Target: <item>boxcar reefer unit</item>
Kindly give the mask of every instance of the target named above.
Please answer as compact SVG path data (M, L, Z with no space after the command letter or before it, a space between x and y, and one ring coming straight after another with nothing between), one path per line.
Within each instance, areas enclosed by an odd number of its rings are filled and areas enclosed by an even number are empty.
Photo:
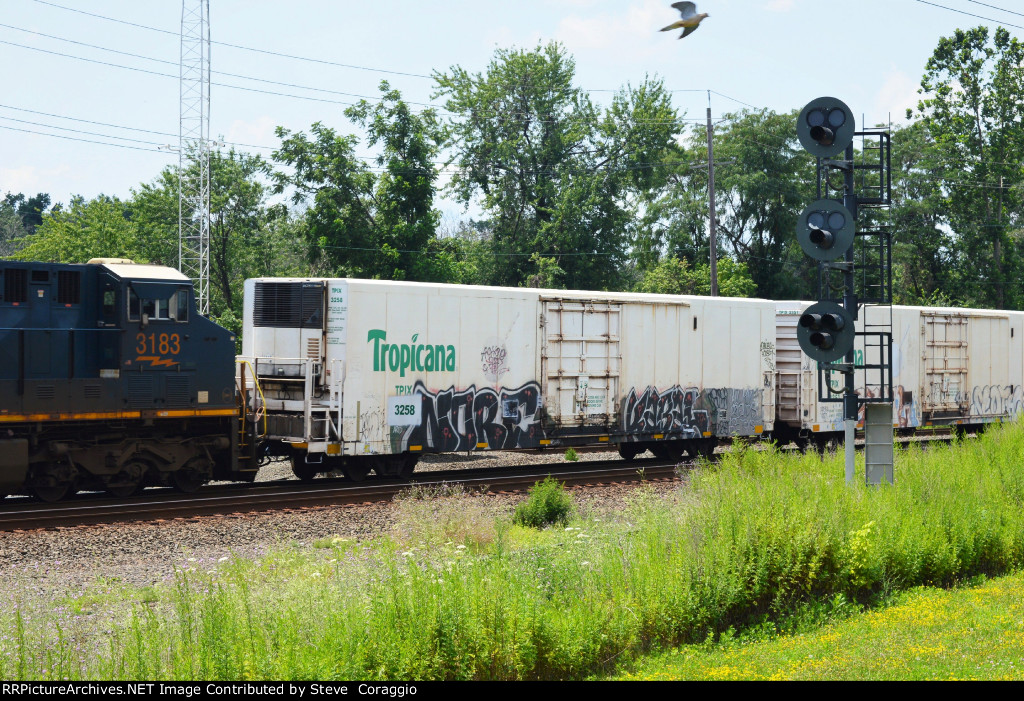
M408 474L422 453L609 444L629 459L648 449L662 457L709 453L719 438L756 437L772 430L775 410L775 303L763 300L505 288L341 279L253 279L246 281L242 359L254 366L262 391L270 453L291 456L296 474L304 478L336 469L357 480L372 470L391 477Z
M0 264L0 493L25 491L51 502L79 489L104 489L118 496L128 496L147 484L171 484L190 492L213 476L244 480L251 472L240 471L236 447L239 431L235 386L234 335L196 313L191 282L183 274L163 266L134 264L130 261L98 259L82 265L4 262Z

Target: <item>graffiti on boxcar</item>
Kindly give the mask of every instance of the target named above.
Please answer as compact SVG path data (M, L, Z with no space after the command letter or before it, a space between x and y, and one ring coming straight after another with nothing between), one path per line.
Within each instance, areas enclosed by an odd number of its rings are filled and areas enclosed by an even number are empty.
M760 348L762 359L762 366L770 370L775 370L775 357L776 353L775 344L769 341L762 341L760 344Z
M391 429L397 434L397 450L408 450L410 446L420 446L443 452L454 452L482 448L484 443L488 449L506 449L538 447L543 434L539 415L542 404L539 383L530 382L516 388L478 388L474 385L460 390L450 387L445 390L431 391L421 382L417 382L412 393L422 395L422 420L416 425Z
M1024 408L1024 398L1021 385L983 385L972 388L970 396L969 415L978 417L991 416L1014 416L1022 412Z
M498 382L503 374L509 371L507 363L507 350L504 345L499 342L492 342L484 347L481 353L481 360L482 370L486 378L493 382Z
M631 389L624 402L622 412L624 432L628 435L658 433L686 438L699 438L711 429L708 412L696 407L701 393L697 387L685 388L677 385L661 391L654 387L648 387L638 392L636 388Z
M724 436L733 435L749 435L754 434L758 425L763 425L761 402L762 389L743 389L717 388L705 390L703 398L712 417L714 435Z
M755 433L755 427L762 424L762 389L717 388L701 390L695 387L685 388L677 385L665 390L649 387L642 390L631 389L622 405L623 429L627 435L660 434L682 439L696 439L708 434L723 436L730 435L750 435Z

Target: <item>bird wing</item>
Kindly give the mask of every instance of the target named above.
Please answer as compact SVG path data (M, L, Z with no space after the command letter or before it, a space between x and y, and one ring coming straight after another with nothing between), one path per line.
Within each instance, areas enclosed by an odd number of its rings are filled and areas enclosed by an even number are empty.
M690 2L676 2L671 5L679 11L684 19L688 19L696 14L696 6L694 2Z
M696 30L699 26L699 24L695 25L686 27L682 33L678 38L680 39L687 36Z

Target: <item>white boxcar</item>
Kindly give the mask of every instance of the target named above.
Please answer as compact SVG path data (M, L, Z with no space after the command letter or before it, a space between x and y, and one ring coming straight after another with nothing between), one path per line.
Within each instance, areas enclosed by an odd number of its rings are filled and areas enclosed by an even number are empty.
M718 437L757 436L772 430L775 407L775 303L759 300L466 286L344 279L251 279L246 281L243 356L258 376L268 435L280 453L306 457L314 472L322 457L352 466L351 457L401 455L404 459L368 461L381 473L404 474L419 453L526 448L604 443L618 444L627 458L648 448L664 454L707 451Z
M1024 380L1024 355L1021 336L1024 331L1024 312L953 308L893 306L891 310L893 342L892 370L893 376L894 428L907 429L943 425L979 425L1013 418L1023 410L1022 384ZM811 302L777 302L777 401L776 434L782 439L802 437L828 438L843 430L842 404L819 402L816 363L801 351L795 337L798 318ZM856 328L863 330L865 324L875 329L888 325L889 308L868 306L862 309ZM878 397L877 376L857 370L857 393ZM855 347L855 366L865 364L865 346L859 339ZM868 346L866 363L878 363L877 352ZM838 387L844 380L836 373L834 383Z

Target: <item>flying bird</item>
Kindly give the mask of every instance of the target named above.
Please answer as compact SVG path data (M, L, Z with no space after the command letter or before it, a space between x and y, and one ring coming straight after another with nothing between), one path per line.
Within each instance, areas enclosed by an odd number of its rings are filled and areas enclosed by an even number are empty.
M667 31L678 28L684 28L684 30L678 38L680 39L687 36L696 30L702 21L710 15L706 13L697 14L695 2L674 2L672 6L680 11L683 18L661 29L660 31Z

